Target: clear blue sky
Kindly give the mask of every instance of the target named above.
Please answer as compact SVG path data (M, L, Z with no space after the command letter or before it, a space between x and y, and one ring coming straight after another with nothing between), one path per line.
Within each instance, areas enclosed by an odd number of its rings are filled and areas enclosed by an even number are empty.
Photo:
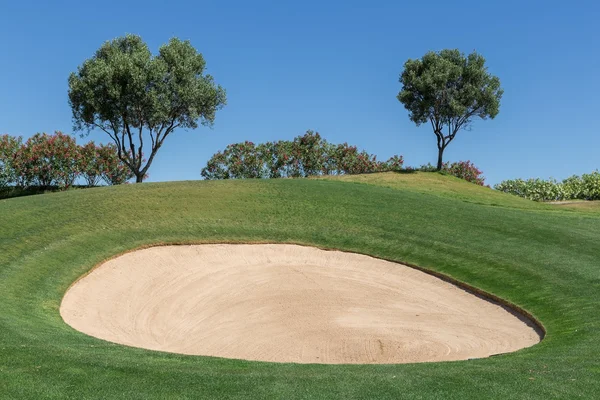
M150 181L197 179L209 156L229 143L246 140L260 141L289 139L309 129L317 130L331 142L349 142L385 158L397 153L403 155L407 165L419 165L436 160L435 138L429 126L415 127L395 97L400 88L398 77L404 62L432 50L455 47L467 53L475 49L486 57L490 72L500 77L505 92L497 119L475 123L471 132L461 132L446 151L445 160L453 161L470 159L483 170L490 184L513 177L564 177L600 169L600 5L595 1L353 1L242 1L222 0L200 1L62 1L52 2L0 0L0 133L29 136L37 132L72 131L71 114L67 101L67 77L105 41L128 33L140 34L154 52L173 35L188 40L205 56L209 73L228 91L228 105L218 114L214 128L175 132L161 149L150 170ZM89 138L103 143L109 138L95 132Z

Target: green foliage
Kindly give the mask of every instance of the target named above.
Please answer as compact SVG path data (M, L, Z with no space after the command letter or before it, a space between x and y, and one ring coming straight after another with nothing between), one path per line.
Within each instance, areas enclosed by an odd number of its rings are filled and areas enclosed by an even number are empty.
M100 160L98 147L92 140L86 144L80 147L79 151L80 161L80 173L86 182L88 187L97 186L102 176L102 165Z
M469 161L458 161L460 162L448 163L444 163L442 171L456 177L478 185L483 186L485 179L482 175L482 171L477 168L474 164Z
M58 131L51 135L44 133L38 133L31 137L17 151L13 160L13 167L19 174L17 181L24 187L37 186L44 188L54 186L65 188L72 186L79 173L79 152L74 138Z
M431 172L440 172L444 174L448 174L475 184L482 186L485 184L485 179L482 171L477 168L474 164L469 161L460 161L451 163L447 162L442 164L441 171L435 166L430 163L421 166L417 168L410 168L410 171Z
M2 197L8 197L42 193L49 191L64 190L74 186L78 177L85 181L87 187L96 186L102 181L109 185L123 184L134 176L128 167L119 159L115 144L97 145L92 141L82 146L77 145L74 138L57 131L53 134L39 133L33 136L23 143L21 137L13 137L9 135L0 135L0 187L3 191Z
M117 150L115 144L97 145L92 141L79 148L79 172L84 179L88 187L97 186L102 180L108 185L115 185L122 184L134 177L128 167L119 159Z
M433 165L430 163L422 165L416 170L423 172L434 172L438 171L437 167Z
M93 57L85 61L69 78L69 100L72 110L75 130L88 130L97 128L105 132L115 144L118 156L132 172L139 183L143 180L157 152L169 135L177 128L195 129L200 125L210 126L214 123L216 112L226 104L225 90L220 86L216 85L212 76L204 73L205 63L203 56L195 50L189 42L173 38L167 44L160 47L158 55L154 56L139 36L128 35L103 44ZM147 159L143 156L145 148L149 155Z
M397 98L409 112L410 119L418 126L424 123L430 122L437 140L438 152L438 160L437 169L441 171L443 151L461 129L469 128L474 118L486 119L495 117L499 111L500 102L503 92L498 78L488 73L484 57L475 52L466 56L458 50L443 50L439 52L429 52L420 59L409 59L404 65L404 69L400 77L402 88Z
M118 152L116 146L111 143L110 144L102 145L98 147L99 164L101 168L101 179L108 185L119 185L125 183L134 177L134 175L125 163L124 164L118 156Z
M525 180L521 179L507 180L495 185L494 188L503 192L515 195L535 201L551 201L564 200L564 193L560 184L560 183L553 179L545 180L536 178Z
M9 171L7 171L7 169L4 164L0 164L0 190L3 189L8 186L8 185L10 181L9 175Z
M403 157L395 155L385 162L377 161L375 156L363 151L358 151L357 146L350 146L346 143L335 145L328 142L317 132L308 130L304 135L298 136L292 141L269 142L257 145L249 141L228 145L225 149L214 154L202 170L201 175L206 179L224 179L302 177L325 175L357 174L386 171L398 171L402 169Z
M383 163L381 168L380 169L381 172L389 171L398 172L402 171L405 169L403 167L404 161L402 156L394 155L393 156Z
M600 200L600 171L595 171L589 174L583 174L581 177L574 175L559 182L553 179L545 180L537 178L525 180L521 179L510 180L506 180L494 186L495 189L501 191L521 197L536 201L588 200Z
M586 186L582 177L574 175L565 179L564 179L561 186L561 190L563 199L586 199Z
M581 194L579 198L590 200L600 200L600 172L597 170L589 174L583 174L581 178L582 178L582 183L583 189Z
M18 173L15 168L14 161L17 152L22 145L22 137L15 137L5 134L0 136L0 189L5 189L8 185L13 184L17 181Z

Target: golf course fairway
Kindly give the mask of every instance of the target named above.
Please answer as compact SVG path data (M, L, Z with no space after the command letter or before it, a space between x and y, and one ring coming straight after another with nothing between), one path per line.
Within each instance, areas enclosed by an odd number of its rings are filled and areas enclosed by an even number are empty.
M570 208L532 202L436 173L388 173L320 179L294 179L168 182L105 187L0 200L0 399L108 399L282 398L317 399L337 398L420 399L547 399L594 398L600 391L600 214L597 207ZM406 265L481 295L493 297L537 322L544 336L541 342L510 353L459 361L373 364L267 362L182 354L144 349L103 340L78 331L62 320L60 304L74 283L109 260L160 245L222 244L287 244L352 253Z

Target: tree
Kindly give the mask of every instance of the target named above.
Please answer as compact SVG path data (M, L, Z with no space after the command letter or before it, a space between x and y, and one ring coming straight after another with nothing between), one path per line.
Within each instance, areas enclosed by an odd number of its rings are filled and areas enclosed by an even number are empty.
M97 128L108 134L117 147L118 156L136 177L136 182L142 182L156 154L168 136L177 128L197 128L199 124L212 127L216 112L226 104L226 93L222 87L215 84L212 76L204 74L205 60L189 42L174 38L160 48L158 55L153 56L146 45L139 36L129 35L105 43L69 77L69 103L72 109L75 131L88 131ZM144 149L148 155L146 161Z
M437 169L441 170L443 162L443 152L459 131L470 127L474 118L494 118L499 112L500 100L503 94L498 77L488 74L484 57L474 52L466 56L458 50L443 50L439 52L429 52L420 59L409 59L404 65L404 69L399 79L402 86L397 98L409 112L410 119L418 126L429 121L436 136L438 149Z

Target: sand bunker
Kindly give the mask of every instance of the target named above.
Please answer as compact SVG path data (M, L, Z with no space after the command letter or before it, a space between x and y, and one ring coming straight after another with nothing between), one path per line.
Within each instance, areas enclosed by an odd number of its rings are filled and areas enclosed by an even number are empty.
M451 284L412 268L362 255L291 245L231 245L230 244L156 247L133 252L108 261L80 280L69 289L62 302L60 312L64 320L75 329L98 338L126 345L176 353L279 362L312 363L401 363L469 359L513 351L536 344L541 340L532 325L498 305L475 296Z

